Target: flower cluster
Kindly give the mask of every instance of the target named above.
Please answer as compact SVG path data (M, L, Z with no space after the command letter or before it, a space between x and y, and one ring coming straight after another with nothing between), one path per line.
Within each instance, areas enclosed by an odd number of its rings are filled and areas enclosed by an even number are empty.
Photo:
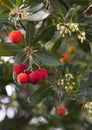
M87 103L83 105L83 107L86 112L88 116L92 116L92 102L87 102Z
M58 80L57 84L60 86L63 86L65 91L68 93L74 93L77 89L77 85L74 77L73 74L69 73L68 73L66 74L65 74L64 78Z
M65 35L67 35L71 36L73 34L71 33L76 33L77 37L80 41L81 43L85 42L83 41L86 40L86 33L85 32L80 30L79 28L79 24L77 23L69 23L63 24L59 23L58 25L57 23L57 30L59 30L61 35L63 36L61 37L65 37Z
M28 8L20 7L16 7L10 11L9 16L9 20L16 21L20 20L24 17L29 15L29 11L28 13L29 8L27 7ZM30 14L31 14L31 13L30 12Z

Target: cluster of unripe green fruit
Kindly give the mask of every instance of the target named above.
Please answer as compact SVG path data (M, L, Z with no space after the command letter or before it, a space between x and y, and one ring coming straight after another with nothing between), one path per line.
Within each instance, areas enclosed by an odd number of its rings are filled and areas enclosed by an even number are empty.
M28 68L27 66L23 64L19 64L19 65L14 66L13 71L16 76L18 77L16 78L18 83L21 84L28 84L26 83L37 84L41 82L41 81L47 79L48 75L47 70L44 68L40 68L35 71L27 72Z

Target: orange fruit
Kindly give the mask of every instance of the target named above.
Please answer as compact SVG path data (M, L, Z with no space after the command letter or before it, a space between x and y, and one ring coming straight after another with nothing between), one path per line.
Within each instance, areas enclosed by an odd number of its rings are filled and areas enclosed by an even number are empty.
M75 46L71 46L67 48L67 52L71 54L75 54L76 52L76 47Z
M60 58L60 61L65 63L70 61L70 56L66 53L62 54L63 57Z

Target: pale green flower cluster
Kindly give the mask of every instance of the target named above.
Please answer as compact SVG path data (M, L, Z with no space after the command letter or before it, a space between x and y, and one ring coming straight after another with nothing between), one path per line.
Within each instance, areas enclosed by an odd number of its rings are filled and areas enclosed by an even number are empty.
M74 74L68 73L66 74L65 74L64 78L58 80L57 84L60 86L64 86L64 90L68 93L74 93L77 89L77 87L74 76L72 75Z
M79 24L77 23L67 23L62 25L60 22L58 25L57 23L57 30L61 32L59 33L63 36L61 37L65 37L67 35L71 36L73 32L74 33L78 36L77 37L80 41L81 43L85 42L83 41L86 40L86 33L85 32L80 30L79 28Z
M87 113L88 116L92 116L92 102L87 102L86 105L85 103L83 107L84 109Z

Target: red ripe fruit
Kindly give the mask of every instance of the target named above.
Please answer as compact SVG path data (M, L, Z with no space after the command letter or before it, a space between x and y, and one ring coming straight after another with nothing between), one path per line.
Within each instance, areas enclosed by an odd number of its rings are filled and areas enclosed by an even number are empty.
M17 82L20 84L24 84L28 83L28 74L24 73L21 73L17 75Z
M12 43L18 43L22 41L23 39L23 35L20 31L16 30L14 30L10 32L9 37L9 38Z
M42 76L42 80L45 80L48 76L47 70L45 68L41 68L36 71L40 72L41 76Z
M59 116L64 116L66 111L65 108L61 107L57 107L59 108L56 108L56 114Z
M20 64L13 67L13 72L17 75L20 73L24 72L28 67L27 66L23 64Z
M34 72L29 73L29 82L33 84L37 84L42 80L42 76L41 75L38 71L34 71Z

